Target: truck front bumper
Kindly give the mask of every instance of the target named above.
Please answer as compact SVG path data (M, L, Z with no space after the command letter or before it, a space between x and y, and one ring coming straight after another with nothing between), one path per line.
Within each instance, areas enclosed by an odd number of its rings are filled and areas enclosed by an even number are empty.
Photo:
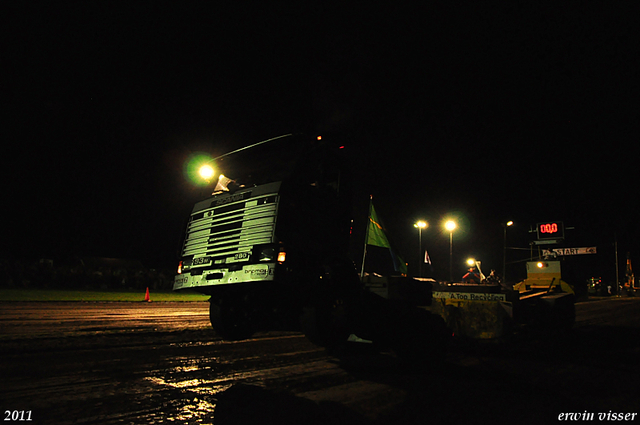
M245 264L240 270L218 269L212 269L191 271L176 275L174 281L173 290L189 289L201 287L209 287L213 286L264 281L273 281L275 272L276 263Z

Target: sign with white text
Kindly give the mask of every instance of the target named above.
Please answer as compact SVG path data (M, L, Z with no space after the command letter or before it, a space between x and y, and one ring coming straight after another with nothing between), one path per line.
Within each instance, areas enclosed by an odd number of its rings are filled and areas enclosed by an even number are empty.
M442 292L436 291L432 293L433 298L438 299L452 300L469 301L506 301L506 295L501 293L472 293L450 292Z
M558 248L546 250L543 250L543 256L566 256L573 255L592 254L596 254L596 247L581 247L579 248Z

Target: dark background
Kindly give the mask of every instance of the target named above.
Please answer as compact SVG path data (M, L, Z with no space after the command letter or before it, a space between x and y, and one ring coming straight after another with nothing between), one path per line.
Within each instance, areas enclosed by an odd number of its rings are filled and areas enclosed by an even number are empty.
M531 4L492 6L477 4L416 5L414 9L389 5L277 7L260 3L176 2L157 1L87 2L2 2L2 61L3 211L2 245L4 258L116 257L141 260L147 267L174 268L190 208L202 193L184 175L185 161L197 151L215 155L289 132L342 134L358 180L354 211L356 243L364 230L369 196L413 274L417 272L418 234L412 223L421 218L431 223L422 238L434 264L433 277L447 279L449 267L449 236L440 225L445 217L456 215L461 228L454 233L454 275L461 275L468 255L482 260L484 272L502 267L503 222L513 220L506 245L526 250L508 250L508 263L529 257L530 227L541 221L560 220L567 226L565 247L598 246L598 255L567 259L579 272L576 280L596 275L614 281L616 240L621 274L628 251L634 261L640 254L638 215L638 55L634 6L595 2L568 3L545 8ZM524 277L524 262L507 266L508 277Z

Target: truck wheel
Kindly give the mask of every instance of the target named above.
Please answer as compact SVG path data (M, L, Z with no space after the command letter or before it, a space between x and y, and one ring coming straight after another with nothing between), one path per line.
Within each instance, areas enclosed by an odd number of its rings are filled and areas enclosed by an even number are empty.
M451 334L440 316L431 314L425 311L414 311L406 317L407 320L397 330L396 339L393 344L393 348L397 355L405 362L413 367L428 367L438 363L443 359Z
M249 338L253 333L252 322L250 312L246 305L236 300L231 300L223 299L216 302L213 300L210 301L210 322L216 333L226 340L237 340Z
M347 308L342 300L334 300L330 302L317 303L303 307L300 319L300 323L301 329L307 338L314 344L324 347L334 347L345 342L349 335L346 323L346 316Z

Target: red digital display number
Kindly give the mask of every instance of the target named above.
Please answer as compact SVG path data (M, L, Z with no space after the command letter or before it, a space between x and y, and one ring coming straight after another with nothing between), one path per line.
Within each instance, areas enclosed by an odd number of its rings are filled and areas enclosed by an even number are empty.
M556 239L565 237L564 236L563 222L549 222L545 223L539 223L537 226L538 239Z
M555 233L558 231L558 227L557 223L548 223L544 224L541 224L539 230L542 233Z

